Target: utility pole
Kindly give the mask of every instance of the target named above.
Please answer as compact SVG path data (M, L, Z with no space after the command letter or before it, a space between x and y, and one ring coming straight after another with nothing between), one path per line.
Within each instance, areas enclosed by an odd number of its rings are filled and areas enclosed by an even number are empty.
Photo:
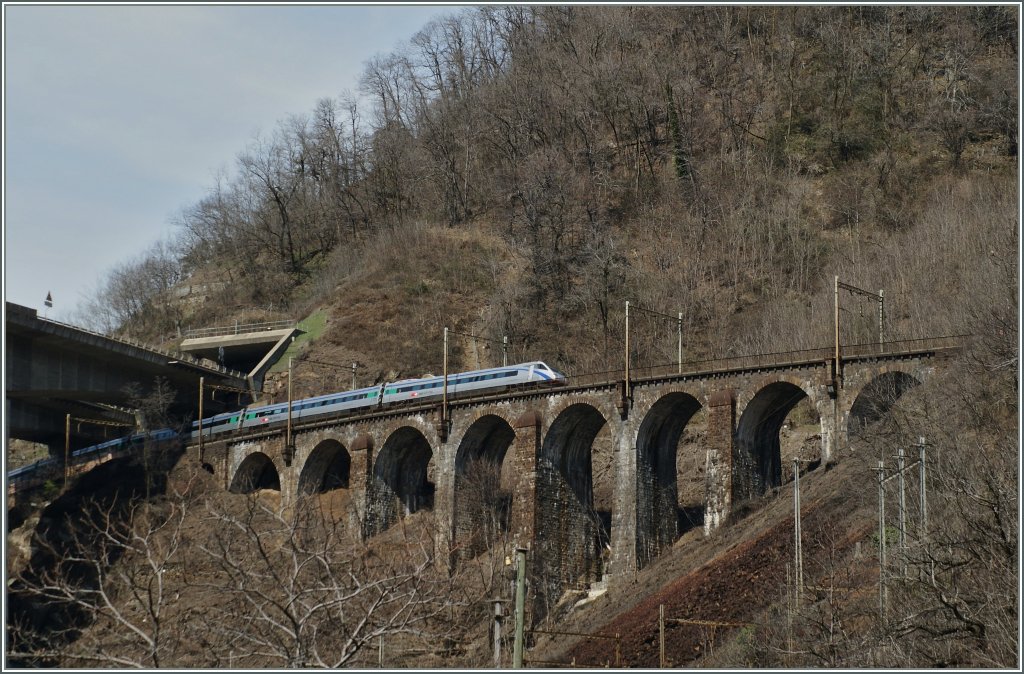
M284 458L286 465L290 465L293 451L292 436L292 395L293 389L292 385L293 373L293 358L290 356L288 364L288 380L287 393L288 397L287 410L286 439L285 445Z
M659 604L659 668L666 668L665 635L665 627L664 604Z
M880 350L884 350L884 289L880 289L878 296L878 314L879 340Z
M921 540L926 540L928 533L927 506L926 493L925 449L926 445L924 436L919 436L918 440L919 458L919 478L921 521L921 531L920 536Z
M517 568L515 630L513 657L513 668L519 669L523 667L524 633L525 629L525 594L526 572L526 548L517 548Z
M839 382L841 376L840 349L839 305L839 277L835 274L834 281L834 310L835 354L835 373L836 389L838 392Z
M800 469L799 464L799 459L793 459L794 479L794 521L795 553L794 564L796 579L796 599L798 606L801 600L803 589L802 556L802 541L799 473Z
M884 485L885 479L885 470L883 461L878 461L879 512L879 561L880 565L879 576L879 598L880 618L884 623L886 616L886 572L885 572L886 560L885 503Z
M630 303L627 299L625 303L625 360L624 379L625 383L624 398L624 403L628 404L627 402L630 397L630 347L629 324L629 309Z
M681 311L678 314L678 374L681 374L682 370L682 335L683 315Z
M791 583L791 570L789 564L786 565L786 588L787 594L791 594L788 598L786 616L787 614L787 652L793 654L793 632L792 628L793 614L796 608L796 599L795 592L790 593ZM792 586L795 591L795 584Z
M901 557L901 571L904 578L907 573L907 565L906 556L907 552L905 478L904 471L905 466L904 459L904 448L902 443L898 446L897 455L898 485L898 503L899 513L898 517L899 527L899 545Z
M71 413L66 415L65 438L64 469L64 488L66 491L68 485L69 477L70 441Z
M443 389L442 412L441 416L442 434L445 438L447 435L448 402L448 328L444 326L443 339Z
M205 377L200 376L199 385L199 397L198 424L199 446L199 458L201 464L205 459L204 451L203 426L204 383Z
M354 391L357 387L356 383L356 379L357 363L353 361L352 366L352 383L351 387Z
M501 666L501 626L503 617L502 612L501 599L494 599L494 606L493 640L494 656L494 667L499 670Z

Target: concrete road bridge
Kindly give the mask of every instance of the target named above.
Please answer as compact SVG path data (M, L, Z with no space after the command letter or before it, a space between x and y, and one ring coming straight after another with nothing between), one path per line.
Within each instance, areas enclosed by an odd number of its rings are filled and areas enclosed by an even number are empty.
M285 449L285 425L232 431L191 448L231 492L280 489L283 504L294 504L305 495L336 489L350 490L349 524L370 537L424 508L435 511L438 549L453 550L456 557L475 555L487 546L489 536L504 533L531 550L537 608L557 599L565 589L601 580L630 578L676 540L683 526L677 504L677 450L683 432L698 413L703 412L706 431L693 463L704 466L703 527L706 533L724 524L737 503L760 496L783 482L779 434L789 412L806 399L820 418L820 461L831 462L851 430L880 418L903 392L930 377L961 346L962 338L938 338L843 348L838 360L834 348L735 358L635 370L627 383L621 371L570 378L568 385L451 401L445 411L438 402L297 423L292 429L293 449Z
M76 419L90 419L101 423L76 423L72 435L72 448L89 445L103 439L124 433L124 429L112 430L104 424L136 425L131 388L145 394L152 389L156 377L163 377L175 394L169 413L181 418L193 416L198 404L200 377L211 387L204 397L207 410L223 409L227 401L225 395L213 398L214 386L248 390L252 387L244 373L204 363L187 355L163 351L147 345L114 338L38 316L36 310L8 302L5 311L5 351L6 363L5 418L9 437L44 443L59 455L64 452L66 417L69 413Z

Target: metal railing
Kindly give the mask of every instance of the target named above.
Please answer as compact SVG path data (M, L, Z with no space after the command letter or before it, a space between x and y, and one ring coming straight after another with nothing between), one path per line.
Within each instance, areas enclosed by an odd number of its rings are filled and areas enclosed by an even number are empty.
M953 335L946 336L912 339L887 342L880 344L876 342L856 345L841 345L841 358L846 359L887 356L898 356L924 352L950 350L962 348L972 335Z
M631 381L678 376L689 376L803 365L834 360L835 352L833 347L820 348L710 359L649 366L630 366ZM848 360L878 357L897 357L916 353L956 349L963 345L968 336L959 335L905 340L882 343L877 342L853 345L842 345L840 355L844 361ZM623 368L589 373L566 373L571 386L588 386L606 384L623 379Z
M224 326L186 330L185 338L189 339L207 337L228 336L285 329L295 327L298 321L292 320L267 321L266 322L243 324L236 323L232 326Z
M527 664L558 665L572 668L581 667L592 667L596 666L617 668L622 666L622 641L621 634L617 633L613 635L569 631L543 630L527 630L526 634L578 637L585 639L605 640L614 642L614 661L609 660L599 665L586 665L578 663L574 655L571 662L565 662L541 660L523 660Z

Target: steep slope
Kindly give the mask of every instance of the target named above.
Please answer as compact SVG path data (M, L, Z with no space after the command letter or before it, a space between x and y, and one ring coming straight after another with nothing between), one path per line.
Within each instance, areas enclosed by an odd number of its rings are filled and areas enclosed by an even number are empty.
M741 632L750 643L749 651L738 655L750 659L758 650L785 649L785 644L764 642L777 635L759 628L774 605L788 601L794 554L792 482L747 515L735 520L706 540L698 531L679 540L673 549L623 587L611 590L564 621L558 629L605 635L620 635L621 665L627 667L659 667L659 605L664 605L666 620L665 650L670 666L693 666ZM856 485L866 484L865 467L850 459L829 470L822 468L805 474L801 480L802 503L801 514L806 585L820 587L835 583L847 588L855 569L860 591L875 599L877 590L877 569L872 542L872 503ZM540 639L527 658L599 666L616 662L615 641L590 639L565 640ZM753 666L757 661L727 660L727 666ZM808 591L805 601L814 602L819 593ZM695 624L672 623L673 619L690 620Z

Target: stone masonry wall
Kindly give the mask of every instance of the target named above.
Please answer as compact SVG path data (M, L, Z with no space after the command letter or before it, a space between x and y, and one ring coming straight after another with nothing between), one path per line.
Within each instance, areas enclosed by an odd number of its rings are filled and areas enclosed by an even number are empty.
M610 577L614 583L630 578L678 537L674 447L686 422L680 418L702 408L706 418L704 531L707 535L726 523L737 499L751 496L779 477L760 474L778 462L755 452L777 451L778 437L758 437L758 429L782 422L774 403L795 404L795 399L807 396L821 419L822 460L831 461L841 451L854 400L878 376L895 372L920 381L935 371L933 361L911 358L847 363L840 392L832 397L830 363L778 371L748 372L634 384L628 406L616 407L620 393L613 387L582 392L557 390L478 405L452 405L450 433L438 433L438 414L400 412L367 420L339 420L336 424L310 431L297 429L292 465L285 465L280 437L247 441L241 432L205 444L204 458L227 488L248 455L264 453L280 476L283 502L296 498L298 481L313 449L326 440L335 440L350 456L351 523L370 535L387 526L403 513L401 501L379 477L382 450L399 451L416 437L421 458L430 450L423 474L416 478L433 484L438 553L447 553L481 523L471 517L457 525L456 515L464 483L455 478L458 450L475 423L488 414L498 417L515 433L507 447L476 449L502 457L512 495L506 522L513 544L530 549L533 594L539 618L565 590ZM610 438L612 455L611 554L607 556L599 535L601 525L593 506L592 442L601 428Z

